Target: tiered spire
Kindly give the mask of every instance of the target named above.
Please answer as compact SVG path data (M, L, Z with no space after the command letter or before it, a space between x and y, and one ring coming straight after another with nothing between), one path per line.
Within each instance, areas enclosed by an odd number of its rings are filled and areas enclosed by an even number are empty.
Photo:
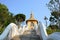
M30 16L30 18L25 22L27 23L29 21L37 21L38 24L38 22L34 17L32 10Z
M34 19L33 11L32 13L31 11L30 19Z

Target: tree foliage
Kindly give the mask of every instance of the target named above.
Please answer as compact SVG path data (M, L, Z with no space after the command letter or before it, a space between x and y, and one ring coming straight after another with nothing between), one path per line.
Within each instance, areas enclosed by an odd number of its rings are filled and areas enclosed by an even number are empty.
M0 3L0 33L4 32L3 31L9 23L13 22L12 18L13 20L13 14L10 12L9 11L7 7L3 4Z
M17 14L16 16L15 14L15 18L18 22L22 22L25 21L26 16L23 14Z
M58 0L50 0L48 4L47 3L48 8L52 11L60 11L60 1Z
M18 29L21 25L21 23L25 21L26 17L24 14L18 14L14 16L16 23L18 25Z
M24 14L18 14L14 16L13 17L13 13L10 12L6 6L6 5L0 3L0 35L2 33L9 23L14 22L15 24L15 21L19 22L24 22L26 17ZM16 19L17 20L15 20L15 19Z
M51 15L49 21L57 24L57 23L60 19L60 1L58 0L50 0L48 4L47 3L48 8L51 12ZM59 24L59 23L58 22L58 24Z
M57 25L49 25L47 29L46 29L48 34L51 34L55 32L60 32L60 28L59 30Z
M58 0L50 0L48 4L47 5L47 6L50 10L51 11L51 15L55 17L54 18L58 19L60 16L60 1Z

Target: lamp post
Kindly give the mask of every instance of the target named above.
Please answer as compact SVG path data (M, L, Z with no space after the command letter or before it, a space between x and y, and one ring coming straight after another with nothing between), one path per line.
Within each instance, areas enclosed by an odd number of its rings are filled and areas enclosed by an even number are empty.
M47 21L48 19L45 15L44 19L46 22L46 28L47 26Z

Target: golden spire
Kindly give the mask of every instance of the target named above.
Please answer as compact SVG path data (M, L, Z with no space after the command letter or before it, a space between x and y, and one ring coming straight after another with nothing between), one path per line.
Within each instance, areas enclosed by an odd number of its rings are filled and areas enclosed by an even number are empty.
M34 19L34 16L32 10L31 12L30 19Z
M37 21L38 24L38 22L34 17L32 10L30 16L30 18L25 22L27 23L29 21Z

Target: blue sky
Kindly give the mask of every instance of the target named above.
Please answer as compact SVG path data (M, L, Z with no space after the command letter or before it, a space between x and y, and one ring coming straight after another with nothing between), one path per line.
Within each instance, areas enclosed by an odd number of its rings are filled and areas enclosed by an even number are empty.
M13 13L15 15L19 13L22 13L26 15L26 20L29 19L31 12L32 10L33 12L33 13L35 17L37 20L42 22L45 23L44 18L44 16L47 16L49 19L50 13L50 11L46 5L46 3L47 3L51 0L0 0L0 3L4 4L8 7L9 11ZM48 21L48 23L49 23L49 22Z

